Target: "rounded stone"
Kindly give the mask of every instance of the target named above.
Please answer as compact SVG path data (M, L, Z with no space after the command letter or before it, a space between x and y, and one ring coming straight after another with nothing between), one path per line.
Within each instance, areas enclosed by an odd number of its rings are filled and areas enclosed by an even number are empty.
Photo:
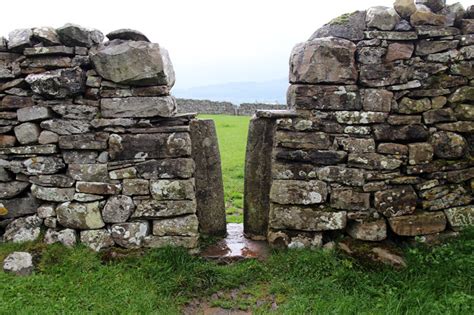
M133 211L135 207L132 198L128 196L121 195L119 196L114 196L108 199L107 203L102 211L102 215L104 222L109 223L122 223L127 221Z
M450 159L455 159L464 157L467 151L468 145L465 139L460 135L453 132L449 132L441 131L433 134L431 138L431 142L433 146L435 156L439 158Z

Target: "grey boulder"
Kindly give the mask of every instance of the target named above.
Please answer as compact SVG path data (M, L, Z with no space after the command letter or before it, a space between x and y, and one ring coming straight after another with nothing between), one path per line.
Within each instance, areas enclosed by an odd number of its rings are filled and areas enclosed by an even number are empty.
M30 275L34 268L32 256L29 252L13 252L6 257L3 263L3 269L5 272L12 273L16 275L21 276Z
M98 74L104 78L116 83L142 86L151 85L162 85L173 86L175 82L175 74L167 50L157 44L143 41L128 41L114 40L101 46L96 50L92 50L90 53L91 60Z
M15 220L8 224L5 230L3 237L3 241L8 242L20 243L37 240L40 235L40 227L43 221L36 215L31 216L22 217Z
M150 40L142 33L138 31L131 29L118 29L107 34L106 37L110 40L118 39L122 40L141 41L150 42Z
M85 89L85 83L86 79L85 74L80 68L71 68L69 69L61 69L49 71L37 74L31 74L26 77L26 81L34 92L43 96L53 98L64 98L82 93Z
M60 40L64 45L69 46L80 46L91 47L98 44L102 42L105 36L99 31L95 29L88 29L78 25L68 23L61 27L56 30Z

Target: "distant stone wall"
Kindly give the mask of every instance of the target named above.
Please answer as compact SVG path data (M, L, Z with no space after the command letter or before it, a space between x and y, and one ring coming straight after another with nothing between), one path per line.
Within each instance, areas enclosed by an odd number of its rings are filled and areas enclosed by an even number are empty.
M247 160L264 168L248 167L246 175L247 182L246 193L244 211L256 216L255 211L267 212L257 217L269 219L251 227L251 236L265 236L272 245L286 247L317 247L334 236L343 234L366 241L380 241L387 238L420 236L455 231L474 223L474 86L474 7L464 10L459 4L445 6L444 1L420 0L417 6L412 1L396 0L395 9L379 7L342 16L316 31L308 41L295 46L291 55L288 103L292 110L284 117L283 113L261 112L251 124L249 134L261 134L259 150L247 150ZM269 151L261 144L271 144L273 161L269 167L261 153ZM274 133L265 135L257 129L273 124L260 121L275 121ZM257 184L249 178L262 178ZM262 194L268 194L269 200L264 199Z
M206 100L184 99L177 99L179 113L188 113L233 115L250 116L254 115L257 110L276 110L287 109L287 105L281 105L257 103L243 103L237 106L229 102L221 102Z
M210 219L203 206L225 217L219 153L213 124L197 120L193 116L176 114L176 99L169 94L174 82L174 72L167 51L157 44L150 43L143 34L130 30L119 30L106 35L111 40L102 44L104 37L101 32L69 24L56 30L51 28L20 29L10 33L8 39L0 37L0 235L4 242L35 241L44 231L44 242L49 243L60 242L70 247L79 241L95 250L113 246L129 248L175 246L194 248L198 246L199 235L203 226L205 234L225 234L225 221ZM193 147L201 148L205 144L202 153L214 157L212 169L208 166L210 162L191 152ZM204 183L201 178L196 184L195 177L211 176L216 173L217 177ZM213 199L200 201L198 196L211 195ZM204 131L190 133L191 122L194 129Z
M177 98L178 108L179 113L187 113L210 114L235 115L236 115L237 111L237 107L233 104L229 102L221 102L206 100L184 99Z

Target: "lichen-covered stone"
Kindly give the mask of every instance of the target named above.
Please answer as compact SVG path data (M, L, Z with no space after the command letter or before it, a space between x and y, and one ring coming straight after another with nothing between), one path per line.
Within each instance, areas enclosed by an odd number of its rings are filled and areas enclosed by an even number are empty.
M307 83L311 84L320 83L353 83L357 78L357 73L355 66L354 54L356 47L352 42L343 39L328 37L330 38L317 39L295 46L292 52L290 60L290 83Z
M150 182L149 180L141 179L124 179L123 182L123 189L122 193L125 195L129 196L138 195L148 195L150 192Z
M44 187L33 184L31 187L31 191L33 195L37 198L45 201L62 202L69 201L73 200L75 189L73 188L64 188L48 187Z
M474 225L474 205L469 205L467 206L450 208L444 210L444 214L445 213L450 226L455 230L458 230Z
M84 203L72 202L66 202L59 205L56 209L57 217L60 224L65 227L84 230L91 229L97 229L101 228L105 225L102 219L101 215L101 211L99 202Z
M434 154L432 145L428 143L414 143L412 144L408 144L409 152L409 164L412 165L429 163L433 158L433 154Z
M398 159L389 157L376 153L350 153L348 157L348 165L352 167L357 167L365 169L374 170L393 170L399 167L402 163L402 161Z
M428 234L432 234L444 231L446 227L446 217L443 212L424 212L415 214L403 216L389 218L388 220L391 230L396 234L402 236L415 236Z
M150 190L152 197L156 200L190 200L194 199L195 192L194 185L194 180L190 179L186 180L150 180Z
M289 108L302 109L338 110L361 110L361 105L360 98L357 86L351 85L316 85L293 84L289 87L287 95Z
M40 227L43 221L37 215L29 216L18 218L9 223L5 229L5 233L3 235L3 241L8 242L20 243L37 240L39 237L41 232Z
M91 47L98 44L102 42L104 38L103 34L99 31L94 29L88 29L78 25L69 23L55 30L62 44L69 46L76 46Z
M333 36L350 40L362 40L364 37L364 32L366 25L365 21L366 15L366 11L357 11L348 14L344 14L326 24L316 31L312 35L309 40L320 38Z
M137 173L141 178L150 179L164 179L179 178L184 179L192 177L194 173L195 169L195 163L193 159L187 158L179 158L175 159L149 160L144 162L136 164Z
M325 202L328 193L327 186L324 182L316 180L308 181L282 180L274 180L270 192L270 201L282 204L297 204L306 205L317 204Z
M387 238L387 225L384 219L377 219L379 220L356 222L358 221L350 221L347 226L346 231L352 238L361 240L366 241L381 241Z
M382 112L390 112L392 103L393 93L389 91L382 89L362 89L360 91L362 103L362 106L365 111Z
M330 204L332 208L351 211L354 210L368 210L370 206L370 193L363 193L357 192L351 189L332 189L330 196Z
M342 166L326 166L317 170L317 177L321 180L328 182L334 182L343 184L351 186L362 186L365 182L365 172L366 171L354 168L349 168Z
M77 182L76 183L76 191L80 193L92 194L99 195L115 195L119 193L120 193L121 189L122 188L120 184L114 184L99 182L85 182L79 181Z
M414 2L414 0L396 0L394 3L394 8L395 10L402 18L407 19L416 11L416 6Z
M145 238L149 233L150 228L148 221L138 221L136 222L132 222L120 223L112 225L111 230L111 235L115 243L120 246L131 249L138 248L142 246Z
M269 219L269 227L276 229L289 229L307 231L314 231L337 230L343 229L346 227L347 219L346 212L343 211L339 212L335 212L317 211L316 209L298 206L289 206L272 204L270 208Z
M28 182L12 181L11 182L5 183L0 182L0 199L7 198L12 198L22 193L25 189L29 187L30 184Z
M113 82L122 84L139 85L164 85L173 86L175 81L175 74L167 50L157 44L141 41L127 41L113 40L90 52L91 59L98 74L104 78Z
M136 208L134 212L131 217L133 219L139 218L150 219L159 218L170 217L188 214L192 214L196 212L196 204L195 200L188 200L166 201L159 201L151 199L147 199L143 200L138 199L134 201Z
M126 222L134 210L135 206L131 197L121 195L117 196L113 196L108 199L102 211L102 215L104 222L109 223L121 223Z
M152 234L158 236L198 236L198 219L196 215L189 215L173 218L169 218L158 220L153 220L153 227Z
M26 77L26 81L34 92L43 96L53 98L64 98L82 93L85 88L85 73L79 68L71 68L69 69L61 69L48 71L37 74L31 74Z
M386 31L390 31L394 29L395 25L400 21L400 17L394 9L380 6L376 6L378 7L373 7L367 10L366 21L366 25L370 28L376 28L380 30Z
M467 151L467 142L462 136L452 132L447 132L441 131L433 134L430 141L433 146L435 156L439 158L447 158L445 159L459 158L463 157Z
M111 235L110 231L103 229L99 229L97 230L85 230L80 232L80 241L85 245L95 251L99 251L105 248L113 247L115 243Z
M14 274L18 276L25 276L29 275L33 272L34 268L33 262L33 258L31 254L27 252L12 252L4 259L3 264L3 271Z
M101 113L102 117L111 118L118 118L131 117L136 118L161 116L162 117L170 117L174 115L177 107L175 98L171 96L160 96L156 97L139 97L117 98L106 98L101 100Z
M395 217L410 214L414 212L416 208L417 202L417 196L412 186L402 186L404 187L395 188L377 192L375 194L375 201L374 201L376 210L380 212L387 217Z
M41 131L38 125L33 123L26 122L14 127L14 129L15 135L19 143L24 145L28 144L32 144L37 142Z

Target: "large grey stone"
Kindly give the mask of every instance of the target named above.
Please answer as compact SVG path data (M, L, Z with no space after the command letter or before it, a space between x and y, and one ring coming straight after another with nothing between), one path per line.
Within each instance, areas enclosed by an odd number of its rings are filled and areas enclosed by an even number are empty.
M18 109L17 112L17 117L18 121L23 122L30 121L43 120L48 119L52 117L52 113L50 109L48 107L36 106L30 106L32 107L27 107Z
M130 218L134 219L139 218L150 219L177 216L187 214L192 214L196 212L196 202L193 200L165 201L159 201L151 199L147 199L143 200L138 199L134 201L136 207L135 211Z
M337 212L317 211L316 209L298 206L292 206L271 204L269 216L269 227L275 229L285 229L309 231L315 231L336 230L345 229L347 221L347 216L345 211Z
M127 248L137 248L141 247L145 238L149 233L150 228L148 221L137 221L139 222L134 222L120 223L112 225L111 230L111 234L113 239L117 245Z
M284 180L274 180L270 192L270 201L282 204L297 204L306 205L317 204L325 202L328 192L326 183L316 180L306 181Z
M153 220L153 227L152 231L153 235L160 236L198 236L198 216L194 215L183 216L174 218L170 218L158 220Z
M176 101L174 97L170 96L162 96L158 97L139 97L117 98L105 98L101 100L101 111L102 117L113 118L125 118L130 117L134 118L149 117L170 117L174 115L176 111Z
M445 8L446 4L446 0L416 0L416 4L419 4L427 6L430 9L434 12L437 12Z
M72 202L66 202L59 205L56 209L57 217L60 224L65 227L76 229L97 229L101 228L105 225L102 219L101 215L101 211L99 202L84 203Z
M181 132L176 132L176 133L136 134L121 134L123 135L112 134L109 139L109 155L112 160L124 160L146 158L151 159L187 157L191 155L191 139L189 133Z
M31 191L34 196L39 199L47 201L60 202L70 201L74 198L75 188L66 188L44 187L33 184L31 187Z
M56 30L60 40L64 45L71 46L78 46L91 47L95 45L99 44L103 41L104 37L100 31L93 29L88 29L78 25L68 23L61 27Z
M357 85L317 85L297 84L293 84L288 88L287 97L287 101L290 108L301 109L334 110L361 110L361 105L360 98Z
M395 10L402 18L407 19L416 11L416 6L414 2L414 0L396 0L394 3L394 8Z
M40 235L40 227L43 221L36 215L23 217L16 219L6 226L5 232L3 236L3 241L8 242L21 243L31 241L35 241Z
M173 86L175 81L175 74L167 50L157 44L141 41L129 41L113 40L106 44L102 45L96 50L90 52L90 56L96 70L99 75L106 79L116 83L134 85L164 85Z
M347 211L356 210L368 210L370 207L370 193L362 193L355 191L352 189L332 189L330 196L330 204L332 208L343 210L349 210Z
M443 210L447 218L450 225L454 230L458 230L474 225L474 205L469 205L467 206L450 208Z
M138 31L131 29L118 29L107 34L106 37L111 41L115 39L125 40L138 41L142 41L149 42L149 40L145 35Z
M37 124L26 122L14 127L15 136L20 144L24 144L22 145L36 143L38 140L41 130Z
M26 81L34 92L43 96L53 98L64 98L82 93L85 89L85 72L79 68L70 68L68 69L61 69L48 71L37 74L30 74L26 77Z
M40 156L38 157L30 158L23 161L22 164L27 169L21 172L27 175L46 175L55 174L64 169L66 165L61 158L52 156L53 157L47 156Z
M80 105L73 105L69 104L67 105L56 105L52 107L52 110L63 118L67 119L90 120L96 117L98 113L98 109L96 106Z
M30 29L18 29L11 31L8 35L8 48L13 51L22 52L25 47L28 47L33 45L32 39L33 33L34 32Z
M415 236L419 235L432 234L444 231L446 227L447 220L445 214L442 212L423 212L410 215L389 218L388 221L393 232L398 235L405 236Z
M404 186L383 191L379 191L375 193L375 208L381 213L387 217L393 217L410 214L414 212L416 208L417 202L417 195L414 190L411 186Z
M40 205L40 201L32 196L29 192L25 197L21 197L17 198L0 200L0 220L9 219L36 213L37 209Z
M466 140L461 135L451 132L440 131L433 134L430 141L433 146L435 156L439 158L453 159L458 158L462 158L467 153L468 145Z
M105 248L112 247L115 243L111 235L110 231L103 229L99 229L97 230L85 230L80 232L80 241L85 245L95 251L99 251Z
M3 262L3 269L5 272L12 273L18 276L24 276L29 275L33 272L34 268L33 262L33 258L31 254L27 252L13 252L6 257Z
M108 173L106 164L68 164L68 174L72 179L80 181L103 182L108 180Z
M146 179L166 179L179 178L184 179L192 177L195 171L195 164L194 159L188 158L179 158L175 159L149 160L135 165L136 170L139 177ZM199 154L194 149L192 154Z
M296 45L291 53L290 64L290 83L297 83L315 84L320 83L342 83L347 84L354 83L357 79L357 74L354 55L356 47L353 43L347 40L337 38L329 37L325 38L317 39Z
M380 6L376 6L378 7L373 7L367 10L366 19L367 27L372 28L376 28L380 30L386 31L390 31L394 29L394 28L400 20L400 17L395 10L396 9Z
M109 223L122 223L128 220L128 219L134 210L135 206L131 197L121 195L119 196L113 196L108 199L102 211L102 215L104 222Z
M64 229L59 231L52 229L48 229L45 234L44 240L46 244L51 244L60 243L65 246L68 247L72 247L76 245L77 241L77 234L75 230L71 229Z
M192 120L190 126L190 130L192 145L192 157L196 164L194 177L196 190L197 214L201 233L212 235L224 235L226 231L226 227L224 195L224 191L222 179L221 162L217 136L214 121L210 120ZM151 189L153 194L154 181L151 181Z
M333 36L350 40L355 41L364 39L364 32L366 25L365 21L366 15L366 11L355 11L355 12L342 15L334 19L313 33L309 40L320 38Z
M7 183L0 182L0 199L7 198L12 198L20 194L28 187L29 187L29 182L12 181Z
M62 149L90 150L107 150L107 142L109 138L109 133L95 132L97 133L83 134L65 135L59 137L59 147ZM71 133L74 130L68 129Z
M61 43L55 29L51 27L38 27L33 29L33 37L37 40L44 44L45 46L49 46L60 45Z

